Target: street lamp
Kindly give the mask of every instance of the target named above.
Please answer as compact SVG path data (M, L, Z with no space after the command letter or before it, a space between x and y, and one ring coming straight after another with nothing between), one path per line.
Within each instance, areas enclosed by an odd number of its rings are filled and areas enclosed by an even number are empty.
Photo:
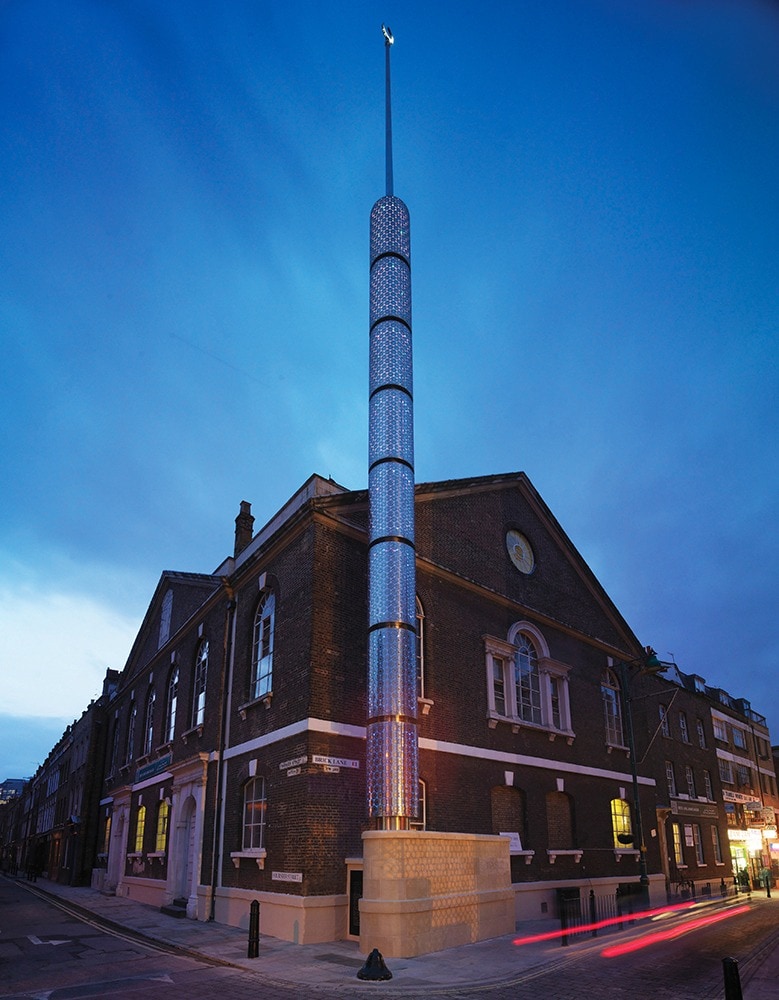
M634 846L638 841L639 851L639 883L643 899L648 902L649 881L646 857L647 848L645 843L641 813L639 791L630 691L631 680L630 668L638 667L637 675L657 675L674 664L660 661L652 647L647 645L643 657L628 661L620 661L613 665L620 670L620 685L623 713L627 729L629 754L631 766L635 828L633 839Z

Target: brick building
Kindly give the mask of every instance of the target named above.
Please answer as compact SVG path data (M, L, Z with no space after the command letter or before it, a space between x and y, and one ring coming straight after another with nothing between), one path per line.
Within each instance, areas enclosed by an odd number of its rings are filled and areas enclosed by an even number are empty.
M245 925L251 899L261 899L264 932L298 942L330 940L357 933L362 872L362 833L367 829L365 795L367 496L314 475L256 535L248 503L237 516L235 551L213 574L163 573L121 678L112 709L99 835L107 865L94 878L118 893L203 918ZM511 834L511 875L518 921L554 913L559 891L629 892L639 879L631 771L618 663L641 663L644 650L524 473L419 485L416 490L419 774L419 808L414 827L444 833ZM648 871L653 899L664 901L690 850L698 852L689 880L709 885L732 873L710 701L683 675L651 678L632 668L631 700ZM665 734L659 712L672 698L669 726L686 721L688 739ZM665 762L671 758L679 785L671 794Z
M102 786L105 749L106 713L118 680L118 671L108 669L102 692L67 729L16 799L10 801L6 820L0 823L0 851L7 866L15 870L19 867L45 876L52 880L73 885L90 884L96 855L97 809Z

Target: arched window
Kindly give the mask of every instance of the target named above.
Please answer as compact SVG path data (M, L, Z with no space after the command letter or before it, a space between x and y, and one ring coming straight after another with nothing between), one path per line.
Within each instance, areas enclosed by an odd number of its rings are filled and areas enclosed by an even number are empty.
M175 735L175 729L177 710L179 679L179 670L176 665L171 671L168 683L166 713L165 736L165 742L172 742Z
M168 589L163 599L161 611L159 635L158 640L158 648L161 648L168 640L170 635L172 611L173 599L173 593L172 589Z
M136 853L142 853L144 837L146 814L146 810L145 806L141 805L138 810L136 820L135 838L134 849Z
M154 687L150 686L147 696L144 720L143 739L143 747L142 752L145 756L150 753L153 747L154 711L156 696Z
M524 621L513 624L506 640L485 636L488 714L490 728L495 728L501 719L509 721L515 726L523 723L544 728L555 734L564 734L570 743L574 736L571 720L568 679L570 666L552 658L543 634L531 622Z
M416 599L416 626L417 630L416 643L416 669L417 697L421 698L425 698L424 641L424 612L422 604L418 596Z
M572 802L570 796L563 792L555 791L546 794L546 806L549 850L571 850L575 848L574 822Z
M200 644L196 653L193 686L192 719L192 727L200 726L204 723L206 699L206 690L208 666L209 644L207 639L203 639Z
M243 851L265 849L264 837L266 818L266 804L265 779L261 777L253 777L244 785L243 826L243 834L242 847Z
M606 737L607 744L620 747L624 746L624 738L622 720L621 695L618 681L612 670L606 668L601 677L601 693L603 705Z
M614 848L629 849L634 846L632 828L631 813L629 804L621 798L611 800L611 814Z
M499 785L491 788L491 807L492 829L493 834L508 833L518 833L521 849L525 849L527 842L526 817L526 797L524 791L513 786Z
M137 714L137 707L134 700L131 703L129 714L127 736L125 758L125 763L131 762L134 758L135 731Z
M275 610L275 594L271 591L266 591L260 599L254 621L252 649L251 688L251 699L261 698L272 692L272 676Z
M119 762L120 738L120 731L119 720L115 718L114 722L111 745L108 775L114 774Z
M157 822L155 842L155 852L162 852L166 851L170 808L169 800L163 798L159 803L157 815Z
M542 721L540 681L538 665L538 655L533 641L527 633L519 632L515 638L514 679L517 714L520 719L541 725Z

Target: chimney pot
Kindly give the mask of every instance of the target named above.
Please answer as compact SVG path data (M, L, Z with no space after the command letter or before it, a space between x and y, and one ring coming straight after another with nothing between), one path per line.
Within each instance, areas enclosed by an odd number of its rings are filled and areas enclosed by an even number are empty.
M234 556L236 556L251 542L253 535L254 518L251 513L251 503L241 500L239 513L235 520L235 537Z

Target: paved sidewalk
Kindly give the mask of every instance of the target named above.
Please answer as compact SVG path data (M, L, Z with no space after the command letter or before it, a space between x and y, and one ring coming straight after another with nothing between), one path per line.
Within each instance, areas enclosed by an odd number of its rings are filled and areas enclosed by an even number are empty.
M151 906L102 893L89 887L71 887L41 879L32 884L17 878L17 883L73 910L154 945L178 949L213 962L231 965L262 973L265 980L290 987L336 989L345 996L368 985L356 977L366 958L357 943L352 941L329 942L317 945L297 945L261 935L258 959L247 959L248 931L222 924L170 917ZM578 954L643 933L647 923L641 921L629 928L593 939L589 936L571 937L569 946L563 947L559 939L515 946L511 935L410 959L393 958L385 961L394 978L381 984L381 993L401 993L410 989L434 993L443 991L510 983L535 972L565 965ZM776 902L777 933L740 966L745 1000L779 1000L779 898ZM558 924L548 920L522 924L521 935L527 937L555 930ZM711 907L722 907L738 900L712 902Z

